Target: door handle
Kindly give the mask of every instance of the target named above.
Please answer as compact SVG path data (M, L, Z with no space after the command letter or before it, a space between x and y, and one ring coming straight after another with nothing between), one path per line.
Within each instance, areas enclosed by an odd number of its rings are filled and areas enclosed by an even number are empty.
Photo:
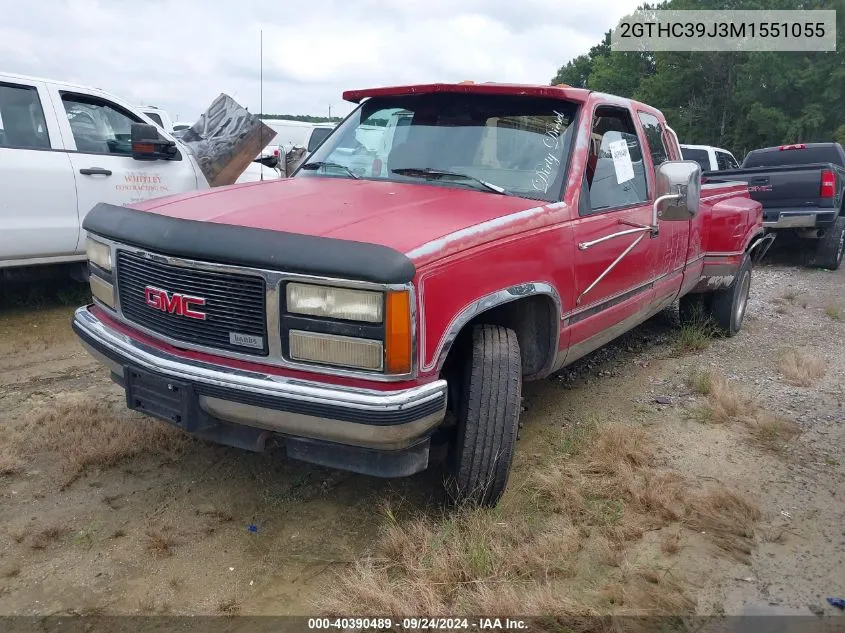
M112 171L110 170L98 167L93 167L91 168L82 168L79 170L80 174L85 175L101 175L108 176L112 175Z
M753 184L764 184L769 182L769 177L765 176L763 177L757 177L751 178L750 182Z

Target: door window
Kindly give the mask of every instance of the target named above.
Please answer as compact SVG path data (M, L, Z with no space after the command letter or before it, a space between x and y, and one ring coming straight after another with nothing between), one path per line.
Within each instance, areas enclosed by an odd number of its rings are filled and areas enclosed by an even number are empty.
M664 162L670 160L669 155L663 140L663 136L661 132L659 121L656 116L643 112L639 112L638 115L644 131L648 148L652 158L655 169Z
M131 156L131 125L141 120L127 111L107 101L90 96L62 93L62 99L78 152Z
M716 151L717 170L724 170L737 169L738 165L734 158L726 152Z
M0 84L0 147L12 147L26 149L50 149L50 141L44 116L36 87L8 84Z
M583 213L597 213L616 208L627 207L648 201L647 181L643 160L643 151L630 114L627 110L611 107L599 107L594 115L592 127L592 137L585 178L586 192L590 204L580 206Z

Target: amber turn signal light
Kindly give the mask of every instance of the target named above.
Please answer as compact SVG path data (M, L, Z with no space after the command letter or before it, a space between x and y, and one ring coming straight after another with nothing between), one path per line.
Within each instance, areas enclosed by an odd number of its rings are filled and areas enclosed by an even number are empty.
M389 291L386 296L385 343L385 369L388 374L400 374L411 373L412 351L410 292L406 291Z

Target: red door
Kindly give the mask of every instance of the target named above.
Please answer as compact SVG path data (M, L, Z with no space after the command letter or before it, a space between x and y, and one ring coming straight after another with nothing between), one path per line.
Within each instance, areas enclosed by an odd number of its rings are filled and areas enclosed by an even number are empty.
M645 162L641 143L628 108L599 106L593 115L591 151L579 201L579 217L574 224L574 265L576 281L575 304L566 316L564 326L570 328L570 350L567 358L569 362L608 342L640 321L652 304L654 295L655 243L650 228L652 209L646 172L651 167Z

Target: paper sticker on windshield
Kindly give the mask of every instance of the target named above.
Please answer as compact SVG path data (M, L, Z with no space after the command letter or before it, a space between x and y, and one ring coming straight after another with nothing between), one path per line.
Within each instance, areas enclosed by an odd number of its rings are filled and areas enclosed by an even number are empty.
M622 139L608 144L608 148L611 153L612 158L617 181L618 185L634 178L634 171L626 140Z

